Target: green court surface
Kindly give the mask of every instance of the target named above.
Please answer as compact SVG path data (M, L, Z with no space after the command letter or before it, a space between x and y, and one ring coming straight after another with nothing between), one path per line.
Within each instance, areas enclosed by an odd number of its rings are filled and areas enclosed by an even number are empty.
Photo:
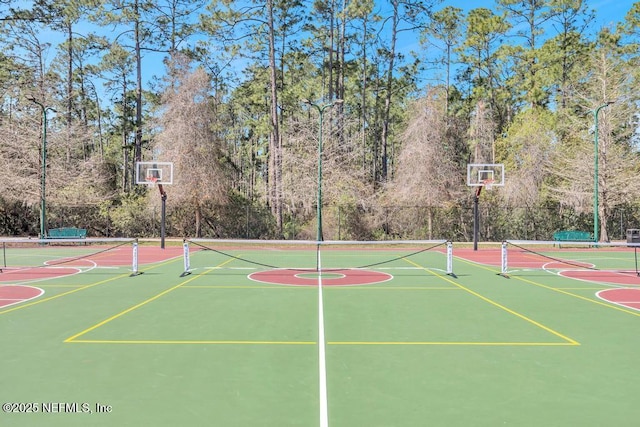
M132 276L126 253L118 262L101 263L93 258L57 266L64 274L50 276L34 266L60 255L30 247L25 256L39 257L27 276L12 281L10 267L1 272L5 304L0 306L1 426L311 426L330 427L387 426L588 426L633 425L640 420L640 383L636 379L640 349L640 313L634 305L640 279L626 270L634 268L634 251L594 251L550 248L551 257L576 260L572 267L555 265L536 253L509 252L509 274L502 275L499 245L477 251L453 246L453 274L447 274L446 246L419 248L353 246L322 248L283 245L271 250L253 247L210 249L191 245L187 275L181 247L140 247L140 273ZM627 277L617 284L598 275L593 268L580 270L578 263L616 266L599 270ZM598 291L621 290L628 293L607 299L597 295ZM30 285L23 297L9 293ZM90 253L90 248L72 247L65 250ZM45 290L43 294L29 293L34 288ZM587 271L578 278L573 271Z

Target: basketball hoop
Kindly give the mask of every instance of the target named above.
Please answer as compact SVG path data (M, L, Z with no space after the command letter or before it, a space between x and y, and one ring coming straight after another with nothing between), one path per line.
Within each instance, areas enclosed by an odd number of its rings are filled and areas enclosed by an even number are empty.
M159 178L154 176L146 176L145 179L146 183L150 185L154 185L158 182Z
M487 179L482 181L483 185L482 186L487 190L492 190L495 180L493 179Z

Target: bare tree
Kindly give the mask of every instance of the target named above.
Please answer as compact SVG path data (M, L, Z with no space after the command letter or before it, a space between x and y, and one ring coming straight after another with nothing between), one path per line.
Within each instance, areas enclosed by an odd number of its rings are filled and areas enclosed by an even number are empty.
M505 182L504 190L499 193L510 205L534 208L543 198L544 193L542 189L549 173L548 167L551 162L557 137L555 122L555 116L550 112L541 108L532 108L522 112L515 117L505 136L497 141L499 161L505 164L506 172L508 178Z
M476 107L471 117L471 123L469 131L470 145L472 156L471 163L495 163L495 151L494 140L496 125L493 119L491 107L481 100L477 102Z
M455 135L449 134L447 112L446 91L433 89L423 98L416 101L412 106L411 120L401 136L402 147L398 160L397 174L394 179L387 187L389 200L399 205L438 207L458 200L464 191L462 169L459 165L460 154L456 148ZM431 215L429 210L428 226L431 227Z
M360 167L364 148L361 143L360 130L357 119L345 120L336 107L326 110L323 123L322 182L323 206L358 205L362 206L372 202L373 189L367 183L364 170ZM283 172L283 195L286 207L293 210L295 214L311 219L317 202L318 180L318 123L315 115L309 115L305 121L298 121L292 118L286 127L291 133L284 136L288 143L283 147L284 152L282 168ZM326 223L330 223L333 219L329 216L325 216ZM325 229L331 230L330 224ZM353 128L357 131L350 132ZM311 232L308 237L313 237Z
M170 196L176 206L181 206L181 209L190 212L195 223L196 237L201 235L203 216L203 210L208 203L223 203L227 198L228 181L223 166L220 141L216 140L213 126L215 118L210 109L211 94L211 84L209 76L200 68L190 72L187 60L183 58L171 65L180 68L182 72L170 73L178 77L178 81L168 87L162 97L164 110L159 122L161 129L155 140L156 151L159 155L159 160L174 162L174 184Z

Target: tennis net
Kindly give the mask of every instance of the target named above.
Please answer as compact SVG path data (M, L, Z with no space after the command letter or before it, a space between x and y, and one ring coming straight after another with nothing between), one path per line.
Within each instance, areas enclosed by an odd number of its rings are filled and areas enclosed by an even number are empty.
M566 274L584 277L602 277L606 275L613 277L617 275L638 277L640 273L638 269L638 251L640 244L619 242L598 243L593 242L570 241L561 243L554 241L538 241L508 240L502 243L501 256L501 273L505 275L519 272L537 270L546 270L552 272L583 272Z
M289 241L186 239L184 243L184 275L194 270L203 268L252 269L281 269L307 271L326 271L352 269L392 269L429 268L453 275L452 256L452 244L445 240L379 241Z
M38 271L66 268L84 272L95 269L102 268L114 269L118 267L131 268L132 273L138 274L138 244L136 239L114 238L50 239L5 238L0 240L1 259L2 265L0 272L5 273L23 272L28 271L32 274L38 274Z

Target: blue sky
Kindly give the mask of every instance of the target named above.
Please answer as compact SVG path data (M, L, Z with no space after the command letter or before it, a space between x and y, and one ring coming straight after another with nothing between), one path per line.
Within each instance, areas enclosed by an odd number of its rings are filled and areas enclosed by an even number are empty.
M607 25L615 26L616 23L623 20L625 15L636 1L633 0L584 0L590 8L596 10L596 22L593 28L594 32ZM472 9L482 7L496 9L496 0L444 0L436 9L440 9L446 6L455 6L467 12ZM160 63L161 55L154 55L147 53L143 60L145 86L150 78L149 73L153 72L156 73L160 70L164 70L162 64ZM399 49L407 54L412 50L417 51L422 50L418 42L416 34L409 36L405 33L406 39L402 40ZM388 8L388 0L380 4L386 4L383 8ZM157 66L149 65L157 63Z
M637 0L585 0L588 6L596 11L597 15L597 27L607 26L612 23L614 24L622 20L626 14ZM476 8L482 7L491 9L495 8L496 0L445 0L439 8L447 6L452 6L460 8L466 11Z
M619 22L623 21L625 16L635 2L640 0L583 0L589 9L595 10L596 17L589 32L592 36L604 27L609 27L614 28ZM498 9L496 0L445 0L435 9L439 10L447 6L453 6L462 9L465 14L474 9L479 8ZM429 49L425 50L420 44L418 40L417 33L401 33L399 40L398 50L409 56L411 51L420 52L429 56L433 55L440 54L437 50ZM442 80L442 76L443 70L434 69L425 74L422 79L425 82L431 80ZM390 7L386 0L382 9L383 15L388 15L384 9Z

